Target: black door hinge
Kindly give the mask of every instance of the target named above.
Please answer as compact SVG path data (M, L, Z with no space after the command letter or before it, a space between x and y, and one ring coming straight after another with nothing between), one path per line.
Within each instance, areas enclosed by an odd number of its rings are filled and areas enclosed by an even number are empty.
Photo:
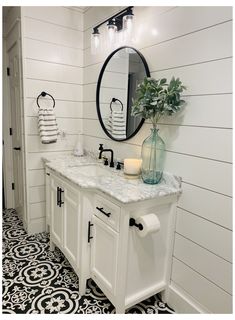
M11 68L7 67L7 76L10 76L10 69Z
M12 183L12 190L15 190L15 185L16 184Z
M11 136L12 134L12 128L9 128L9 132Z

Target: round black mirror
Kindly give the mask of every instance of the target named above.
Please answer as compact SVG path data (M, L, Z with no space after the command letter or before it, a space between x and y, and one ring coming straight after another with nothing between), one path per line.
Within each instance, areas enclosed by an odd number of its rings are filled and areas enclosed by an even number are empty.
M114 140L120 141L124 141L133 137L140 129L144 122L144 118L132 116L131 113L132 100L135 99L136 91L138 84L142 82L145 76L150 77L149 69L146 61L142 54L132 47L125 46L117 49L110 54L102 67L98 80L96 95L97 112L100 123L107 136Z

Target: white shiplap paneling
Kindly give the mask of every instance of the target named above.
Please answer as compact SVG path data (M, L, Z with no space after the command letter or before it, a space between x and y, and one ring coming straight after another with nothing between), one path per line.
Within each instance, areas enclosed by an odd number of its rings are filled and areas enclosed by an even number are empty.
M70 101L61 100L55 99L56 106L54 110L56 117L65 118L82 118L82 102ZM26 116L33 117L31 116L37 117L39 108L36 102L36 97L34 98L26 98L25 101L25 112ZM48 98L44 98L40 97L39 102L40 107L45 108L51 108L53 104L53 103L50 97Z
M49 62L59 63L65 65L69 65L74 66L83 67L83 49L76 49L68 47L64 47L56 44L45 42L40 40L26 39L25 40L25 44L26 58L29 58L37 60L41 60Z
M232 295L232 263L228 262L191 241L185 238L178 234L175 235L174 253L175 257L180 260L188 266L192 268L217 285L228 293Z
M83 32L72 29L65 28L61 26L37 20L30 18L25 17L25 37L49 42L50 43L59 44L59 45L73 48L82 49L83 47ZM43 9L46 10L46 7Z
M24 8L24 16L47 22L51 24L55 24L61 26L65 28L69 28L81 31L83 30L83 14L79 12L69 10L68 8L58 6L54 6L50 7L51 6L44 7L36 6L32 7L28 6Z
M24 106L26 118L25 129L27 148L27 152L26 156L27 160L28 179L27 183L29 196L28 201L28 232L40 232L45 230L45 186L43 164L41 159L43 152L44 154L67 152L71 153L80 134L82 134L82 118L83 82L83 13L63 7L22 7L22 34L23 42L24 90L25 94L24 101ZM42 91L46 91L54 97L56 103L54 111L57 117L57 121L60 133L65 132L66 136L59 135L56 143L46 145L41 143L38 133L37 118L38 108L36 102L36 98ZM40 107L51 107L52 103L49 97L45 99L40 98Z
M41 80L60 82L67 83L80 84L81 86L83 77L82 70L80 67L64 65L48 62L36 60L26 59L25 75L27 78Z
M181 176L183 180L183 194L179 201L177 225L177 239L186 239L176 243L175 252L185 263L175 260L173 267L172 280L178 287L186 301L191 299L191 304L198 304L198 309L222 313L231 313L231 297L226 291L231 292L230 270L232 234L232 208L231 204L232 188L232 78L232 7L197 7L135 7L134 12L136 21L135 32L136 44L128 43L141 51L148 63L152 76L156 78L165 77L170 79L173 75L180 78L187 88L184 93L187 104L178 115L160 120L160 134L164 139L167 146L165 170ZM84 86L83 95L84 141L87 149L97 152L99 143L112 148L116 158L139 157L143 140L149 133L149 125L145 125L133 139L121 143L110 140L103 132L97 120L96 103L96 86L101 67L106 58L106 54L91 55L90 46L91 21L106 16L100 8L91 9L85 14L84 51ZM184 255L184 249L192 245L191 256ZM216 263L215 271L210 274L207 264L212 265Z
M220 194L185 183L184 182L182 186L183 192L179 199L178 206L190 212L192 212L204 218L220 225L231 230L232 226L232 198L224 195ZM194 195L193 197L190 195ZM200 199L200 201L197 200Z
M227 260L227 261L232 262L232 231L228 230L202 218L197 216L178 208L177 211L177 215L176 232L185 237L191 240L212 252L220 257ZM225 242L228 245L223 246Z
M232 296L198 273L178 260L174 258L173 263L172 277L173 281L184 289L188 293L198 301L203 302L202 305L211 313L232 313Z
M36 186L40 186L45 185L45 174L44 169L40 169L38 170L29 170L28 174L29 178L29 186L31 187Z
M45 91L49 93L53 96L55 100L59 100L76 101L80 102L82 101L83 89L81 85L64 83L54 82L39 80L25 79L26 93L26 97L29 98L34 98L36 99L39 94L43 91Z

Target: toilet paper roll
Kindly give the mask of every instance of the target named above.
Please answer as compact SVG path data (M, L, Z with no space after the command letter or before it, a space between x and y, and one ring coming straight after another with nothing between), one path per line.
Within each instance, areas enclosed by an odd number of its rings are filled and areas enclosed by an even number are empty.
M141 230L137 229L137 232L140 237L144 237L151 233L156 232L160 230L160 222L156 214L151 213L140 217L137 219L137 223L141 223L143 226L143 230Z

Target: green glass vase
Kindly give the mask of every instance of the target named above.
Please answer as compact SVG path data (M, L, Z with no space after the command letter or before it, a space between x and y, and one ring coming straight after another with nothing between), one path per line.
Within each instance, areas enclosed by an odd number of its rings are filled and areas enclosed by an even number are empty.
M159 129L152 127L150 136L143 141L141 154L142 162L142 169L141 174L144 182L150 184L158 184L161 180L164 166L165 154L165 144L161 137L160 137L158 133Z

